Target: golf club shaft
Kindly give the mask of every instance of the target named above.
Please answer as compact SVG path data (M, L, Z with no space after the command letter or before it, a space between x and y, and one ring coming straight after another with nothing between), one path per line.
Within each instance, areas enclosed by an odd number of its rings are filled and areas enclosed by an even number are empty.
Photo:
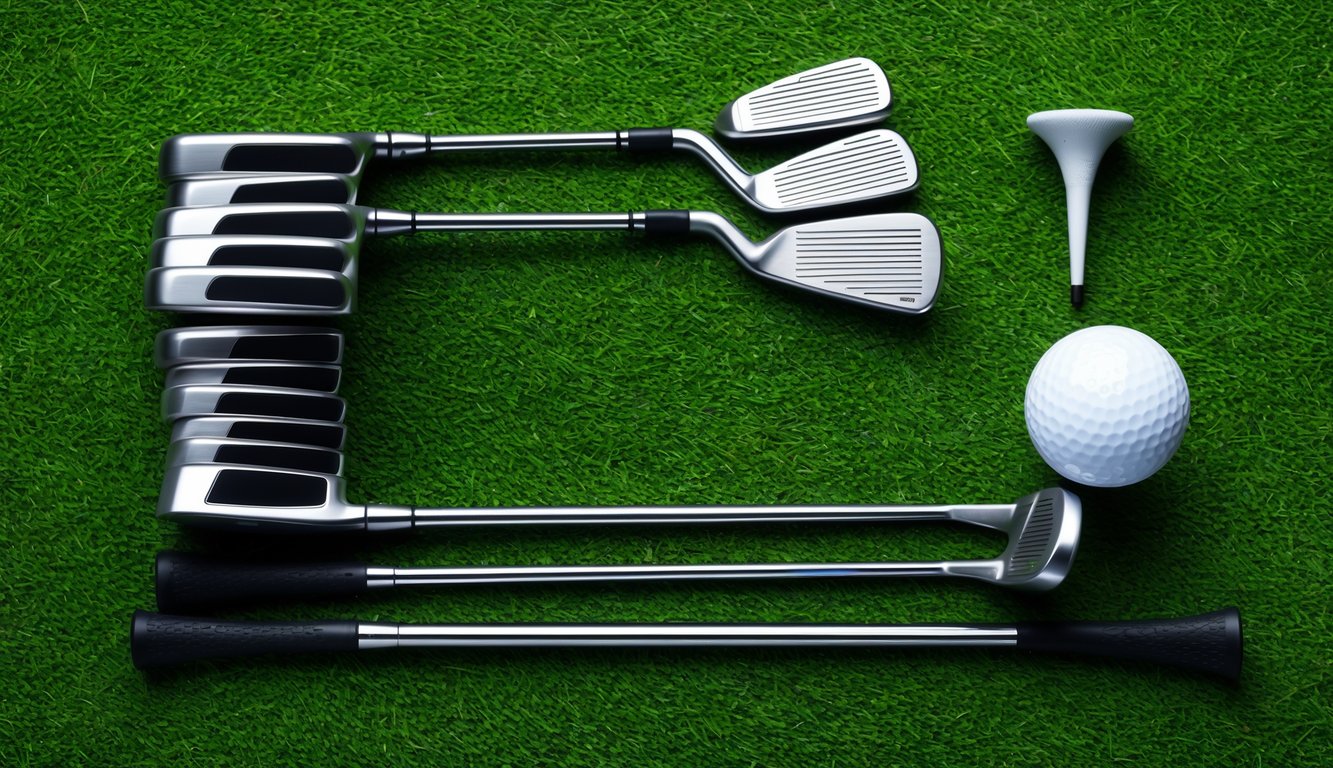
M447 624L413 625L349 621L289 622L221 621L136 611L131 624L132 659L138 668L165 667L204 659L278 653L346 651L409 647L454 648L518 648L847 647L1011 647L1026 650L1094 655L1154 662L1219 675L1233 682L1239 678L1242 649L1239 611L1232 608L1188 618L1117 622L1051 622L1047 623L930 625L747 624Z
M682 211L635 213L470 213L466 214L409 212L374 208L367 222L367 232L380 235L413 233L420 231L456 231L603 230L655 231L663 226L675 225L675 231L688 231L689 213Z
M941 521L972 517L979 513L1013 515L1013 505L908 506L904 505L791 505L787 506L699 506L462 508L410 508L410 523L416 527L493 525L549 525L752 523ZM371 524L388 517L401 517L403 508L371 506L367 507Z
M166 550L158 554L156 565L156 590L159 610L174 613L197 613L203 610L282 598L345 597L397 586L447 586L497 584L600 583L655 581L808 579L813 578L846 578L947 576L946 563L789 563L767 564L528 566L409 568L374 566L358 563L255 563L233 562Z

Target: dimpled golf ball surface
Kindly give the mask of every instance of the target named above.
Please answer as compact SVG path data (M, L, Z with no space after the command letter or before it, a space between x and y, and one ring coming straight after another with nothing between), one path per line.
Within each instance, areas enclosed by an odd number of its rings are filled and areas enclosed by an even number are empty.
M1177 450L1188 422L1189 392L1179 365L1161 345L1143 333L1119 326L1097 326L1075 331L1057 342L1039 360L1028 382L1025 400L1025 417L1031 440L1043 459L1065 478L1090 486L1117 487L1139 482L1159 470Z

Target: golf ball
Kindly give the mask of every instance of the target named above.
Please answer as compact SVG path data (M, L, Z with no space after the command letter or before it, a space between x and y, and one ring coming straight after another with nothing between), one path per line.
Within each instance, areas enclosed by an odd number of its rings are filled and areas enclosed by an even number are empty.
M1142 481L1160 469L1177 451L1188 422L1189 393L1182 371L1171 355L1150 336L1121 326L1097 326L1076 331L1056 342L1039 360L1028 382L1025 400L1025 417L1031 440L1044 461L1064 477L1091 487L1119 487Z

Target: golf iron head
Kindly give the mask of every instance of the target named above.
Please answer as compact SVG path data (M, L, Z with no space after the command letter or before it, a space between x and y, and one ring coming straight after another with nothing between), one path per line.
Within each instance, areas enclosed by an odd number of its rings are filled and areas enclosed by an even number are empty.
M165 377L164 388L191 385L230 385L275 387L336 393L341 380L341 367L336 365L283 362L228 362L224 363L201 363L177 366L167 370Z
M281 316L344 316L352 313L355 306L355 282L342 273L324 270L269 267L169 267L150 270L145 277L144 302L149 310L174 312Z
M172 426L171 442L200 438L215 438L303 445L340 451L345 445L346 429L342 423L293 419L277 417L245 416L197 416L175 420Z
M746 94L726 106L715 123L715 131L726 138L736 140L785 136L822 130L842 129L875 123L886 118L892 107L892 92L886 76L878 65L866 58L853 58L822 66L790 76Z
M185 418L220 415L270 417L342 423L347 407L343 399L330 393L305 390L292 390L275 387L263 387L224 385L186 385L164 389L162 397L162 419L168 423Z
M220 325L216 326L182 326L161 331L156 337L154 356L157 367L167 369L180 365L219 362L297 362L336 365L343 361L344 337L340 330L325 327L294 325Z

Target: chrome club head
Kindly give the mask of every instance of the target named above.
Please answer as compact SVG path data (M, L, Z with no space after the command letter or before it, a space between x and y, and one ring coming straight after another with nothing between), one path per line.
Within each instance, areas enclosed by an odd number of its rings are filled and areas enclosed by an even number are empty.
M293 236L329 239L351 244L358 242L374 209L356 206L308 203L257 203L237 206L226 205L167 208L158 213L154 227L154 239L204 235L246 235Z
M171 437L172 442L196 438L228 438L241 440L308 445L336 450L341 450L345 443L346 431L345 425L339 423L270 417L248 416L198 416L177 420L173 425Z
M341 272L311 269L292 269L273 267L169 267L150 270L145 278L144 301L147 309L185 313L256 314L275 316L336 316L352 314L355 303L355 283Z
M923 314L933 306L942 276L943 256L939 232L928 218L912 213L884 213L791 225L758 244L750 241L735 226L715 213L691 212L689 218L690 231L709 235L728 247L741 264L761 278L862 305L912 315Z
M194 525L252 528L281 531L320 530L366 530L368 510L366 505L349 504L345 499L345 482L337 475L258 467L211 464L188 464L167 467L157 513L161 518ZM404 514L410 519L410 509L403 509Z
M199 416L234 415L271 417L342 423L347 406L343 399L333 394L306 390L292 390L273 387L260 387L225 385L186 385L165 389L162 396L162 418L168 423L184 418Z
M1081 530L1082 506L1079 497L1060 488L1048 488L1020 499L1001 515L995 514L995 507L974 514L966 510L954 516L956 520L1000 530L1009 536L1008 545L999 558L989 561L955 561L944 564L950 575L969 577L1029 591L1047 591L1059 585L1069 573L1075 555Z
M190 464L217 464L259 466L307 471L338 476L343 470L343 454L337 450L294 443L280 443L229 438L195 437L171 442L166 465L172 467Z
M162 238L154 241L150 254L150 268L223 266L236 267L282 267L342 272L353 278L356 250L344 242L332 239L275 235L206 235Z
M344 338L340 330L325 327L292 325L220 325L216 326L185 326L164 330L157 335L155 343L155 363L160 368L170 368L178 365L215 362L297 362L339 364L343 360Z
M165 377L164 388L197 384L210 385L220 384L229 385L279 387L336 393L340 384L341 366L286 362L227 362L223 363L201 363L178 366L168 370Z
M355 204L358 189L355 177L341 174L267 174L255 176L224 175L188 179L172 183L168 188L167 207L177 207L282 202L314 202L340 204Z
M182 134L165 141L159 156L159 176L164 181L171 182L197 177L227 173L245 175L265 173L327 173L358 177L364 172L367 161L376 154L378 144L384 137L371 133L320 134L279 133L226 133L222 134Z
M852 58L819 67L787 77L744 95L727 105L716 120L715 131L728 139L739 140L764 138L823 130L846 129L875 123L887 117L892 105L891 90L887 77L878 65L866 58Z

